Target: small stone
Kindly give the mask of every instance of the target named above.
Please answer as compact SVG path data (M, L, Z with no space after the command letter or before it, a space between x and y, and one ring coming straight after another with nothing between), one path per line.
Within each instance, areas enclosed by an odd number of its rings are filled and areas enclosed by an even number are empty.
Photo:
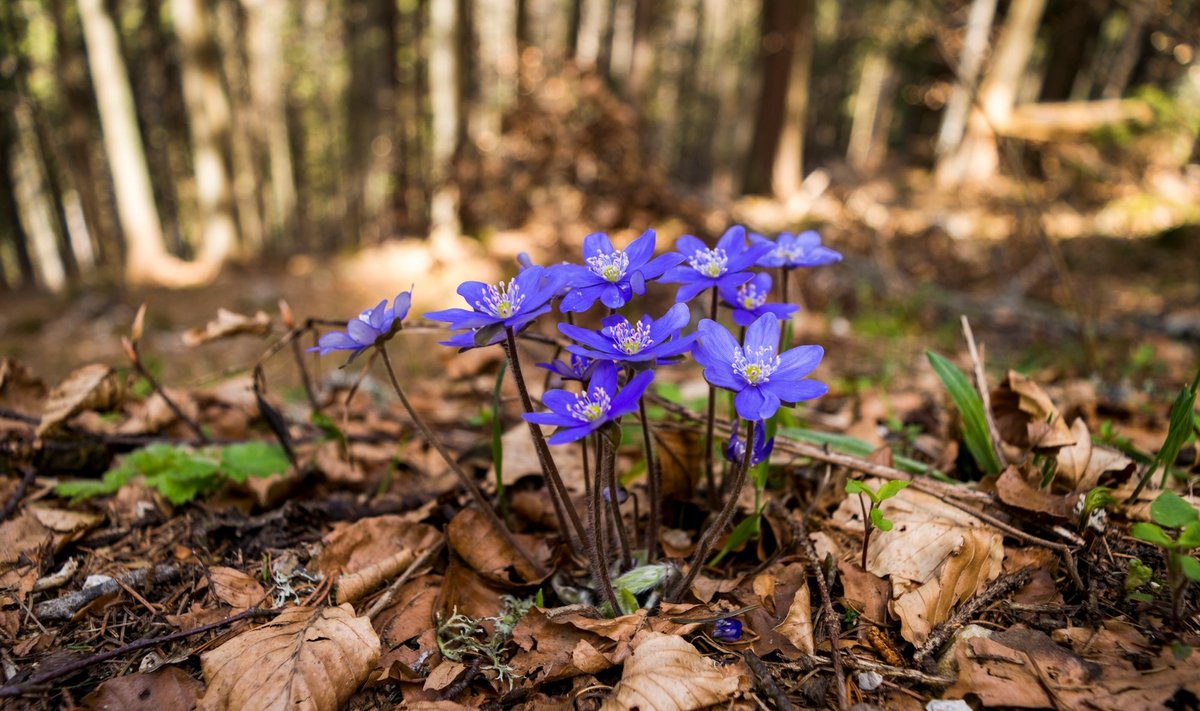
M965 701L960 699L950 700L943 700L937 699L929 701L926 705L925 711L974 711Z
M883 677L877 672L873 671L859 672L856 677L856 682L860 689L869 692L877 689L882 685Z

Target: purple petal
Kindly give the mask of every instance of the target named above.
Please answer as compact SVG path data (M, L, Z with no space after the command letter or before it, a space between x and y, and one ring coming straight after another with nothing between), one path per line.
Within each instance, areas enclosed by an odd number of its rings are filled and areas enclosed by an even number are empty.
M700 251L708 249L707 245L695 236L686 234L679 237L675 244L676 251L681 253L685 259Z
M671 268L683 262L685 258L684 255L678 252L670 252L658 256L652 259L638 270L646 279L655 279Z
M393 312L395 320L403 320L409 313L411 306L411 290L399 293L393 301Z
M686 304L676 303L661 318L654 322L650 328L650 338L656 343L660 343L686 326L690 320L690 310Z
M356 319L349 322L347 326L347 331L350 337L356 341L362 346L368 346L374 344L381 334L365 322Z
M560 303L559 309L565 313L577 313L587 311L595 302L603 288L600 284L574 289L566 294Z
M650 370L644 370L637 374L612 400L609 415L610 420L628 414L638 409L638 402L654 378L654 372Z
M685 283L679 290L676 295L676 301L679 303L685 303L690 301L713 285L711 280L706 278L702 281L689 283Z
M823 357L824 351L821 346L813 345L802 345L790 349L780 354L780 364L771 377L773 382L775 379L790 380L797 380L806 376L818 366Z
M776 373L771 376L770 381L762 386L765 391L775 395L784 402L793 403L814 399L825 395L829 389L827 385L819 381L811 379L791 380L780 380Z
M745 250L746 242L746 230L744 226L736 225L727 229L723 235L718 240L716 248L725 250L731 261Z
M549 444L554 445L567 444L581 439L605 424L605 420L601 419L584 424L576 423L578 426L570 427L561 427L547 440Z
M363 345L356 341L344 332L337 331L328 333L322 336L318 342L318 348L322 349L326 352L333 350L351 350L360 348Z
M743 343L743 347L747 353L753 353L765 348L775 351L779 345L779 334L780 330L778 318L772 313L767 313L758 317L747 329Z
M600 299L602 303L610 308L621 308L627 301L618 285L610 283L604 286L601 292Z
M594 331L566 323L561 323L557 326L561 332L568 337L577 342L602 351L611 351L613 345L611 340L603 335Z
M739 416L745 419L762 420L768 419L773 416L778 409L780 404L779 398L771 393L754 386L745 388L736 395L734 400L735 408Z
M583 245L583 255L585 259L595 256L599 253L605 255L611 255L615 250L610 239L605 233L598 232L589 234L584 238Z
M634 270L638 269L648 261L653 254L656 242L656 232L652 229L648 229L639 237L631 242L624 251L629 261L629 269Z

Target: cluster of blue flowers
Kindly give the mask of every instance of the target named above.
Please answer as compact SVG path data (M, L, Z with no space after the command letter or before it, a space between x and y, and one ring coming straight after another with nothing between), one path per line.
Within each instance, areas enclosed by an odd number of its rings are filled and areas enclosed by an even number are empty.
M675 362L689 352L703 367L708 383L735 393L735 409L741 418L760 422L773 416L782 403L793 403L818 397L828 390L824 384L807 378L824 356L821 346L806 345L779 352L780 320L789 318L800 307L784 303L771 303L772 276L750 271L754 267L788 269L825 264L842 259L839 253L821 244L817 233L783 234L773 241L737 226L728 230L712 248L691 234L678 238L675 251L654 257L656 234L650 229L621 251L602 232L585 237L582 263L541 267L527 264L512 280L493 285L467 281L458 290L470 307L426 313L427 318L446 322L457 333L443 344L466 349L502 341L507 331L517 331L552 309L551 302L560 296L559 310L568 314L586 311L598 301L611 310L597 331L562 322L557 328L575 343L567 347L571 360L541 364L564 379L586 383L581 393L551 389L542 400L551 413L526 415L527 420L560 427L550 441L557 444L576 440L631 411L651 381L654 366ZM646 314L635 321L615 313L653 282L679 284L675 305L658 319ZM742 343L718 321L703 318L692 333L684 333L692 319L687 303L709 289L732 309L732 321L746 330ZM629 380L621 387L617 365L623 365Z

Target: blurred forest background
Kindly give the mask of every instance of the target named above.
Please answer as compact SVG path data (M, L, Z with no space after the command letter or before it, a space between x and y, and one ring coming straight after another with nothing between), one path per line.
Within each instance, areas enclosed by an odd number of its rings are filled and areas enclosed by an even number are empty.
M988 282L988 304L1003 296L1026 321L1033 316L1019 299L1034 293L1074 313L1069 330L1086 335L1103 316L1088 290L1090 276L1108 270L1096 293L1137 289L1114 306L1182 318L1171 335L1200 336L1195 246L1200 213L1200 3L1189 0L463 0L6 0L0 14L0 291L73 292L98 285L191 286L212 283L222 271L259 275L280 264L302 277L326 255L376 250L400 237L420 246L398 258L419 275L472 249L506 257L526 248L542 259L564 257L587 231L659 228L663 243L684 231L711 237L735 221L767 233L815 225L884 289L934 279L963 292ZM1155 237L1174 248L1143 260L1119 245L1102 266L1090 239L1124 244L1134 237ZM388 266L387 294L411 281ZM78 333L82 315L54 337ZM45 310L26 320L44 324Z

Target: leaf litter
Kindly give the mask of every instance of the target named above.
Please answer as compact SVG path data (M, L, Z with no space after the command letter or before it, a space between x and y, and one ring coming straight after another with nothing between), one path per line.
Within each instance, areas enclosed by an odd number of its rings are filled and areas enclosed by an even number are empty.
M864 457L783 437L771 466L785 486L768 486L760 494L779 508L754 544L742 546L696 579L681 603L660 602L608 619L598 613L586 573L563 542L512 392L501 391L501 410L491 408L496 359L458 359L461 381L442 392L426 382L414 399L430 404L447 442L494 497L502 487L517 541L549 572L539 574L470 507L445 467L373 381L319 381L320 418L245 379L219 387L146 389L137 377L106 365L86 366L50 389L14 359L0 362L0 408L25 418L0 418L5 461L14 465L0 492L12 505L0 527L0 624L3 694L30 708L79 703L91 708L372 708L400 701L413 708L538 707L571 699L590 708L681 709L778 704L747 658L754 655L792 704L837 708L839 697L895 708L966 697L985 708L1168 708L1200 697L1195 585L1183 591L1183 617L1173 616L1164 571L1169 552L1127 535L1130 522L1150 520L1154 488L1125 504L1163 428L1127 412L1128 431L1142 431L1137 444L1122 440L1095 414L1102 401L1062 402L1063 389L1011 371L989 395L1006 466L990 472L960 462L984 451L967 447L958 407L932 408L942 427L902 441L873 436L845 397L808 412L814 420L839 415L881 456ZM659 432L669 528L659 544L681 559L691 553L704 504L698 500L699 424L687 408L663 401L667 426ZM173 475L190 474L188 495L156 484L154 468L136 469L80 505L55 490L72 479L96 482L147 447L170 447ZM865 519L857 496L837 496L848 476L877 491L887 481L914 481L877 506L892 528L874 532L859 566ZM216 320L189 333L190 345L271 333L273 318L220 312ZM580 504L589 476L578 447L562 453L566 490ZM264 407L280 411L298 458L293 467L282 456ZM639 451L631 446L620 453L630 489L645 496ZM966 483L946 486L892 467L902 457ZM488 417L502 421L502 477L492 469ZM733 643L714 637L714 622L724 617L742 621L745 632ZM216 443L198 443L175 409L211 432ZM1112 497L1085 514L1083 501L1102 485ZM914 419L930 411L929 398L906 397ZM51 601L67 612L63 617L37 614ZM1186 446L1173 466L1185 474L1189 467ZM814 557L793 536L806 530ZM749 497L742 502L741 521L755 509ZM207 456L216 466L178 464ZM1151 572L1137 583L1134 561Z

